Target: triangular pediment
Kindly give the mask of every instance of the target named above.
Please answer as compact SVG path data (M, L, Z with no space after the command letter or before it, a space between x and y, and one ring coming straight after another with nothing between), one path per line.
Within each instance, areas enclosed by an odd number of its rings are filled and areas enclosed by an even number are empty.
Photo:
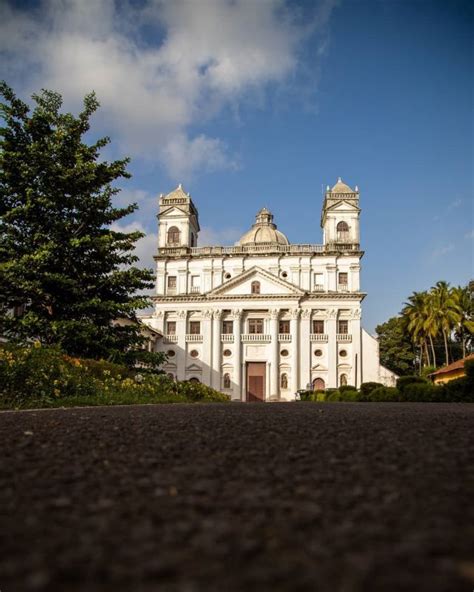
M209 292L207 296L241 296L258 298L264 296L264 297L275 296L289 296L298 297L303 295L305 292L296 286L257 266L245 271L234 278L225 282L225 283ZM260 294L252 294L252 282L258 281L260 285Z
M193 363L186 367L187 372L188 371L197 372L201 372L202 370L202 368L198 365Z
M326 371L328 370L327 367L321 364L316 364L310 368L314 371Z
M164 209L160 212L160 216L163 217L163 216L170 217L182 217L182 215L187 213L183 210L175 206Z
M341 200L327 206L326 212L361 212L360 208L353 203L345 200Z

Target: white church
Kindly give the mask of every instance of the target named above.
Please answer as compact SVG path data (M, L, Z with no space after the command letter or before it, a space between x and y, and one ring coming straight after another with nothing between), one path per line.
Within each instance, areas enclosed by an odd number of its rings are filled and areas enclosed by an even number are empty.
M167 360L164 369L170 376L179 380L200 381L229 395L232 400L244 402L294 400L297 390L334 388L347 383L359 387L362 382L373 381L393 385L397 376L379 364L378 341L361 328L361 303L365 296L360 287L360 263L363 253L360 248L359 225L359 188L353 189L339 179L331 189L328 185L322 209L323 244L291 244L283 232L278 230L270 211L264 207L257 213L255 222L234 246L198 246L200 229L198 211L190 196L180 185L169 194L160 196L159 213L158 251L156 255L156 291L153 314L141 320L164 336L157 341L156 350L166 352Z

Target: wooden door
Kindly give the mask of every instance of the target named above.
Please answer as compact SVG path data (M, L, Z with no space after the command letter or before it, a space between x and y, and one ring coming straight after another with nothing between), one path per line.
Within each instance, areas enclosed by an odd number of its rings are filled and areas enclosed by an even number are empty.
M265 362L264 362L247 362L247 402L263 402L265 399L266 364Z

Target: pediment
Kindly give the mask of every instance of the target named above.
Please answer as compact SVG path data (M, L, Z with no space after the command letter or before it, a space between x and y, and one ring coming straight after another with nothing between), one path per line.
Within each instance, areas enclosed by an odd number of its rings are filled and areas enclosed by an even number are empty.
M202 370L201 366L198 365L193 363L186 367L186 370L192 372L202 372Z
M257 266L255 266L209 292L207 296L245 296L249 297L272 296L293 296L298 297L304 295L304 291L296 286ZM252 294L251 287L254 281L260 282L260 294Z
M314 371L327 371L328 369L327 367L322 364L316 364L310 368Z
M160 217L182 217L182 215L187 213L183 210L177 207L172 206L166 209L163 209L160 214Z
M355 205L355 204L345 200L341 200L328 206L326 209L326 212L361 212L360 208Z

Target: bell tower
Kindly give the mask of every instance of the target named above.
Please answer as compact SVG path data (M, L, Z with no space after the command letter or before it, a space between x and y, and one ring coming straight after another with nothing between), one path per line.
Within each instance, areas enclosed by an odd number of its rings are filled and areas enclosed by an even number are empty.
M161 194L159 200L159 205L158 246L160 248L197 247L198 234L200 230L198 216L198 212L191 198L190 194L185 192L180 183L175 190L166 195Z
M343 182L339 176L337 183L331 188L327 185L321 218L321 226L323 230L323 241L324 245L338 244L359 245L360 241L359 222L360 213L359 202L359 191L357 186L353 189Z

